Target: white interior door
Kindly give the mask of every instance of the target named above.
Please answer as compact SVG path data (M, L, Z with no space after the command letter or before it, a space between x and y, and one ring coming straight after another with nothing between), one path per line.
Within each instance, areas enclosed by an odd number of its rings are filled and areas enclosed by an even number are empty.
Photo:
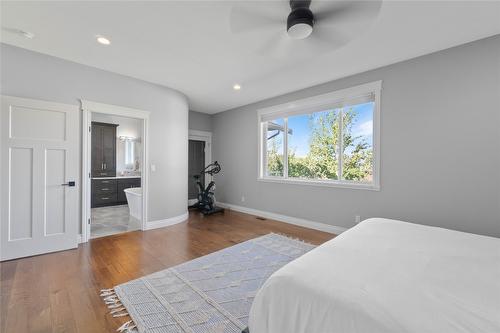
M5 260L68 249L77 247L78 213L78 145L79 128L78 123L79 110L77 106L68 105L6 96L2 96L0 117L1 157L0 165L1 183L0 197L1 207L1 260Z

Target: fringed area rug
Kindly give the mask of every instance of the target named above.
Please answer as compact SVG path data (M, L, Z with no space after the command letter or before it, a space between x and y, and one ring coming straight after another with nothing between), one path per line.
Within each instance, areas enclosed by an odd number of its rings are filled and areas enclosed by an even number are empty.
M270 275L283 266L314 248L313 245L276 234L269 234L236 245L147 276L101 291L101 295L110 309L113 316L131 316L130 320L117 330L121 332L162 333L184 332L195 333L239 333L247 327L249 311L254 297L262 285Z

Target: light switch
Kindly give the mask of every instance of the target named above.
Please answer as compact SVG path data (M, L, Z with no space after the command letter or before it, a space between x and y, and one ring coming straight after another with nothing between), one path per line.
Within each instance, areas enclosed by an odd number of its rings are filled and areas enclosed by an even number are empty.
M151 171L154 172L156 171L156 165L152 164L151 165Z

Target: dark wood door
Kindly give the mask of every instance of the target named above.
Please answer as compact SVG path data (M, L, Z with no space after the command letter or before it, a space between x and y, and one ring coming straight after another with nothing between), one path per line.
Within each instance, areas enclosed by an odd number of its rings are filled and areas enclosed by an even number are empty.
M205 165L205 142L196 140L189 140L189 149L188 172L188 199L197 199L198 189L194 176L200 174L200 171L204 169ZM205 174L201 175L200 180L203 185L205 184Z

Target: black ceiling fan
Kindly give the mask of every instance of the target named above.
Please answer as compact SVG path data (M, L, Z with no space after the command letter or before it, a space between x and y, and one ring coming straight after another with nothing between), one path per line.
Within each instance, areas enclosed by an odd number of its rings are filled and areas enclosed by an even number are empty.
M314 15L310 9L311 0L290 0L291 11L287 19L287 32L290 37L294 39L301 39L306 38L312 33L314 24Z
M353 39L360 29L372 22L377 17L383 0L352 1L312 0L289 0L285 1L260 1L240 2L232 7L230 18L230 29L234 34L260 32L261 36L271 35L273 39L264 44L264 50L269 51L269 48L279 48L285 44L290 44L285 40L305 40L301 43L295 42L299 45L307 44L309 48L315 49L313 43L322 49L334 49L346 44ZM283 36L282 32L286 32L287 38ZM289 7L288 12L285 7Z

